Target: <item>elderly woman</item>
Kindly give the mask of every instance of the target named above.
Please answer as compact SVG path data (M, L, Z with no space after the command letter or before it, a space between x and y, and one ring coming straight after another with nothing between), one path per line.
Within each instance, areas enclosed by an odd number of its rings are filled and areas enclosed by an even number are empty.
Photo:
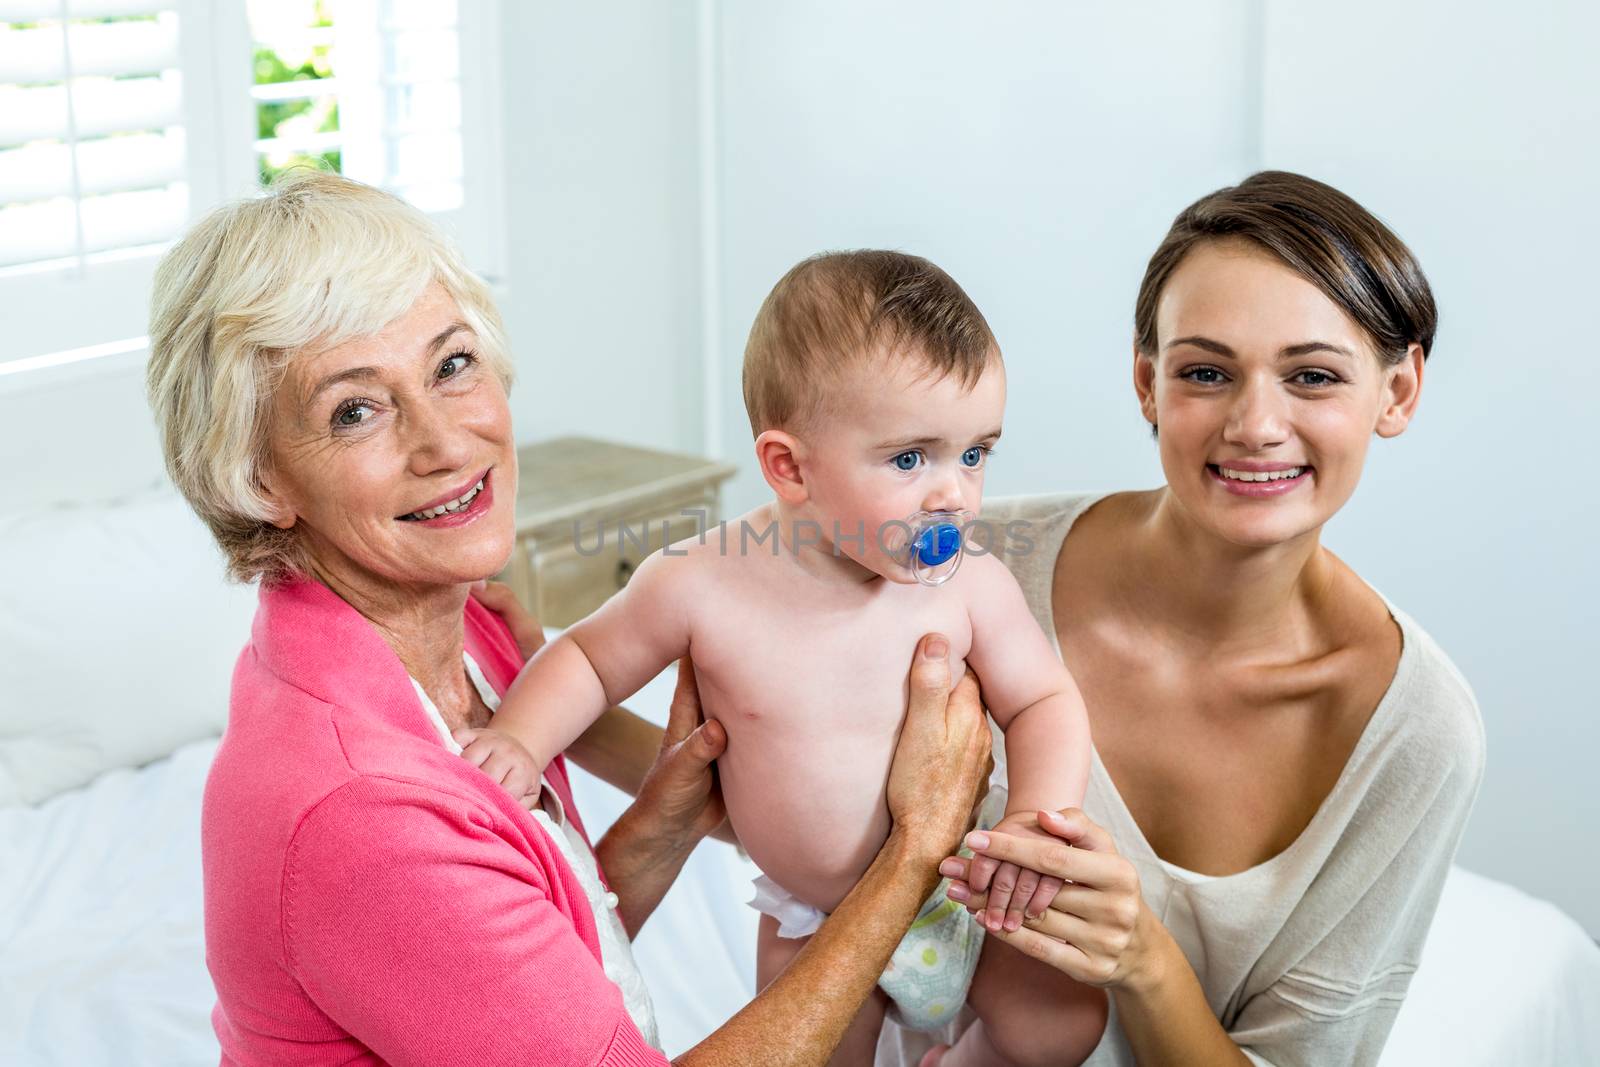
M163 261L155 285L149 389L171 475L222 546L232 576L261 582L259 611L235 672L229 723L204 795L203 840L207 961L219 998L213 1017L225 1064L659 1064L651 1005L627 947L699 840L722 821L711 765L726 740L717 723L700 723L689 669L684 669L663 744L658 732L616 710L572 755L640 798L592 848L558 758L524 806L497 783L500 769L461 759L453 732L486 724L532 644L469 594L511 556L517 467L507 401L510 372L499 320L486 290L422 216L392 196L335 176L307 173L209 215ZM868 994L967 823L987 758L988 734L970 681L951 691L942 638L924 639L910 677L910 707L888 789L895 828L876 863L780 981L679 1063L823 1064Z
M1084 808L1040 820L1073 848L1050 847L996 834L967 839L981 854L974 866L950 857L951 896L982 912L992 934L1111 994L1112 1021L1089 1064L1370 1064L1377 1059L1409 984L1483 771L1483 732L1475 699L1454 666L1424 630L1321 545L1322 529L1356 491L1372 437L1398 437L1416 412L1437 316L1427 281L1410 251L1378 220L1341 192L1300 175L1269 171L1204 197L1181 213L1151 259L1136 301L1132 375L1140 412L1156 432L1166 485L1150 492L1048 495L996 503L988 518L1027 524L1033 551L1007 561L1085 695L1095 744ZM996 860L1010 860L1072 881L1041 916L998 915L985 907L986 879ZM942 1063L964 1062L959 1041ZM1397 537L1395 551L1426 551Z

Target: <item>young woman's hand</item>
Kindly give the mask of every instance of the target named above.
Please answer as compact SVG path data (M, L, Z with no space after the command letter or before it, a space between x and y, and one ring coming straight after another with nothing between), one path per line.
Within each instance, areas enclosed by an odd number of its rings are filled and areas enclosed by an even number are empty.
M948 896L975 913L988 907L988 895L967 882L970 867L981 857L1026 868L1066 882L1039 918L1024 918L1018 928L985 926L995 937L1091 986L1108 987L1146 980L1158 924L1144 905L1138 875L1131 862L1119 855L1109 834L1076 808L1058 812L1037 812L1037 826L1048 834L1046 840L992 831L968 833L965 844L976 853L973 862L952 855L940 864L939 872L952 880Z
M986 894L987 906L977 917L990 932L1004 928L1014 931L1020 928L1025 918L1038 918L1043 914L1062 887L1062 880L1034 869L984 856L975 856L967 871L968 888ZM1053 842L1057 839L1041 828L1036 815L1031 812L1016 812L1008 815L993 827L994 832L1044 842Z

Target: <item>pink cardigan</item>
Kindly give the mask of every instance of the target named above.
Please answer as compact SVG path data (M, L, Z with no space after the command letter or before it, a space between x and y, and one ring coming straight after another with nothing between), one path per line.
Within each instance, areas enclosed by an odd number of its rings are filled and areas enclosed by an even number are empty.
M235 667L229 722L206 786L202 817L206 959L219 998L212 1017L225 1065L413 1064L418 1065L662 1065L668 1061L644 1042L602 966L594 919L577 878L533 818L476 768L448 751L422 709L402 663L372 625L322 583L303 581L262 591L250 639ZM496 691L504 692L522 661L504 621L469 598L464 616L466 645ZM548 774L581 834L562 760Z

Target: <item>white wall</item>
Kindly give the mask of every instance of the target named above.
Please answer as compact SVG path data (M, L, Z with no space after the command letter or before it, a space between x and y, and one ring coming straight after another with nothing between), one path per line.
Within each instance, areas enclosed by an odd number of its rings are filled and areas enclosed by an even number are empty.
M1267 5L1263 162L1314 174L1347 191L1389 221L1420 257L1441 307L1441 330L1428 367L1420 416L1404 438L1377 446L1359 494L1329 530L1327 541L1364 575L1429 629L1471 681L1482 707L1489 745L1485 783L1461 853L1461 863L1550 898L1600 935L1600 801L1594 787L1600 743L1600 700L1588 676L1600 638L1600 569L1595 550L1597 510L1589 439L1600 375L1589 324L1600 235L1600 68L1595 61L1600 9L1577 0L1514 6L1362 0L1336 6L1299 2Z
M578 432L668 449L697 449L701 446L697 74L695 6L646 0L608 0L603 4L508 1L502 6L510 294L503 307L519 372L511 403L519 441Z

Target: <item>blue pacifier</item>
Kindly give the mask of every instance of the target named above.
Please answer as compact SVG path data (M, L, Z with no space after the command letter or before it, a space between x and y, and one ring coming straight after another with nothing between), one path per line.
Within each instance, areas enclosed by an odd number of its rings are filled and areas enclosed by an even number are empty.
M952 523L941 523L924 530L916 542L918 558L923 565L929 567L936 567L946 562L959 552L961 547L960 529Z
M946 511L920 511L905 520L910 532L905 550L906 561L914 577L920 584L935 586L949 580L959 568L965 540L963 526L966 517L962 512Z

